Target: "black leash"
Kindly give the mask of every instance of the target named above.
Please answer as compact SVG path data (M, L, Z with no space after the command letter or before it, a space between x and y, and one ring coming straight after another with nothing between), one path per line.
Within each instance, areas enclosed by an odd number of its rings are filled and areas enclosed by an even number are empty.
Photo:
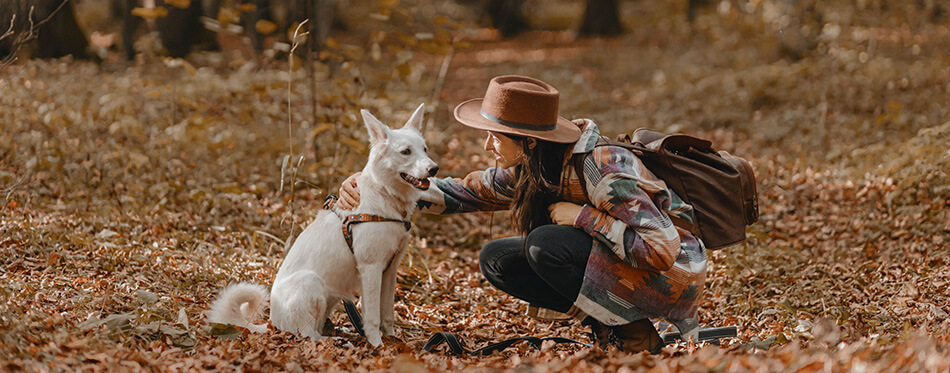
M514 338L491 344L485 347L472 351L466 350L458 336L452 333L444 332L436 332L423 347L425 351L432 352L443 343L447 345L451 353L458 355L486 356L505 349L520 341L525 341L534 347L540 349L545 341L552 341L556 343L566 343L577 344L587 347L592 347L592 344L561 337L550 337L540 338L531 336ZM698 342L707 342L718 345L719 339L737 337L738 330L736 326L724 326L726 327L703 328L698 329ZM345 310L351 322L357 333L365 338L365 334L361 315L353 302L349 300L343 300ZM680 332L668 332L660 335L665 345L683 340Z
M718 345L719 339L726 338L736 338L738 330L736 326L727 326L723 327L703 328L698 329L698 342L710 342L711 344ZM678 332L668 332L660 335L666 345L668 344L683 340L681 334Z
M361 315L359 311L351 300L343 300L344 307L347 314L352 324L356 330L359 335L365 338L365 333L363 327L363 323Z
M426 352L432 352L439 346L444 343L448 346L451 352L457 355L466 355L485 356L503 350L520 341L526 341L535 348L541 348L544 341L553 341L556 343L568 343L579 344L590 348L593 345L586 343L562 337L547 337L543 338L533 337L518 337L495 343L477 350L471 351L467 351L463 346L459 337L454 334L446 332L438 332L431 337L423 347ZM362 318L359 311L351 300L343 300L343 305L352 325L359 335L365 337Z
M542 338L527 336L529 337L518 337L495 343L473 351L467 351L463 346L460 340L455 334L444 332L438 332L430 338L428 342L423 347L423 351L432 352L435 348L444 343L448 346L451 352L457 355L487 356L495 352L503 350L520 341L526 341L533 347L540 349L544 341L552 341L556 343L565 343L578 344L587 347L591 347L591 344L561 337L548 337Z

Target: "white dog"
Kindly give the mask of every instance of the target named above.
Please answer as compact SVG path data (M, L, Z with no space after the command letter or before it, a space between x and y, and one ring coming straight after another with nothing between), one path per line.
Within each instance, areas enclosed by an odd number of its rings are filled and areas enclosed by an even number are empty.
M420 193L429 187L428 177L434 176L438 170L436 163L427 156L425 141L421 133L424 104L418 107L404 126L397 130L390 129L366 110L361 111L370 138L371 148L368 160L359 178L360 205L351 211L332 208L319 211L315 219L299 236L280 267L270 293L270 321L276 328L314 339L320 339L325 320L342 299L352 299L355 293L361 293L365 333L369 342L376 347L382 343L382 334L391 335L394 331L394 302L397 268L409 238L409 217L414 211ZM253 325L267 299L266 287L243 283L226 287L211 306L208 321L242 326L256 332L266 331L266 325Z

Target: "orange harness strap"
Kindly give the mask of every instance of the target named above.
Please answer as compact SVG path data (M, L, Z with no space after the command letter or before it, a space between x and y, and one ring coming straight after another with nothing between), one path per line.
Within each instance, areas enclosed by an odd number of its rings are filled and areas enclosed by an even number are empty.
M378 215L368 214L358 214L344 215L339 210L334 208L339 198L331 193L325 200L323 208L334 212L342 220L342 233L351 253L354 251L352 244L353 241L352 226L358 224L366 222L397 222L402 223L407 231L411 229L411 222L404 220L394 219L382 217Z

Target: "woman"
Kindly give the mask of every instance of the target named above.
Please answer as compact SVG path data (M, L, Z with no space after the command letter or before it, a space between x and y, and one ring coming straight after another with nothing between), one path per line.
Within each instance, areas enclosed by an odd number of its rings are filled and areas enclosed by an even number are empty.
M612 344L623 350L658 352L663 343L649 318L663 318L674 324L684 336L695 336L697 307L705 281L706 253L702 242L689 232L672 225L670 215L693 223L693 208L682 201L626 148L597 144L600 137L597 125L589 119L570 121L558 116L559 92L541 80L519 76L500 76L491 80L484 98L466 101L455 108L455 118L464 125L488 132L484 149L495 154L498 167L473 172L462 178L432 179L432 187L419 203L422 212L447 213L511 209L513 224L525 235L494 240L483 247L479 257L481 271L492 285L532 305L570 314L592 328L597 345L603 348ZM341 187L341 206L356 206L359 198L354 176ZM582 164L584 178L576 176L575 164Z

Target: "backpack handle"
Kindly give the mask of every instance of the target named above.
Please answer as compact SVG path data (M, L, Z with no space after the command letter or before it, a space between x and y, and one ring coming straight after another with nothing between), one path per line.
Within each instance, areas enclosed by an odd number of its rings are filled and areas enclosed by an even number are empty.
M712 148L712 142L708 140L681 134L675 134L669 135L644 128L641 128L634 131L632 135L624 133L617 136L616 141L636 145L655 151L662 149L674 152L684 152L691 148L704 152L713 153L716 151Z
M709 140L701 139L686 135L671 135L652 141L644 141L637 139L636 132L632 138L629 134L622 134L617 136L615 141L607 141L602 145L611 145L623 147L642 157L643 153L652 154L656 154L662 151L678 154L686 154L692 151L715 154L717 152L712 148L712 144Z

